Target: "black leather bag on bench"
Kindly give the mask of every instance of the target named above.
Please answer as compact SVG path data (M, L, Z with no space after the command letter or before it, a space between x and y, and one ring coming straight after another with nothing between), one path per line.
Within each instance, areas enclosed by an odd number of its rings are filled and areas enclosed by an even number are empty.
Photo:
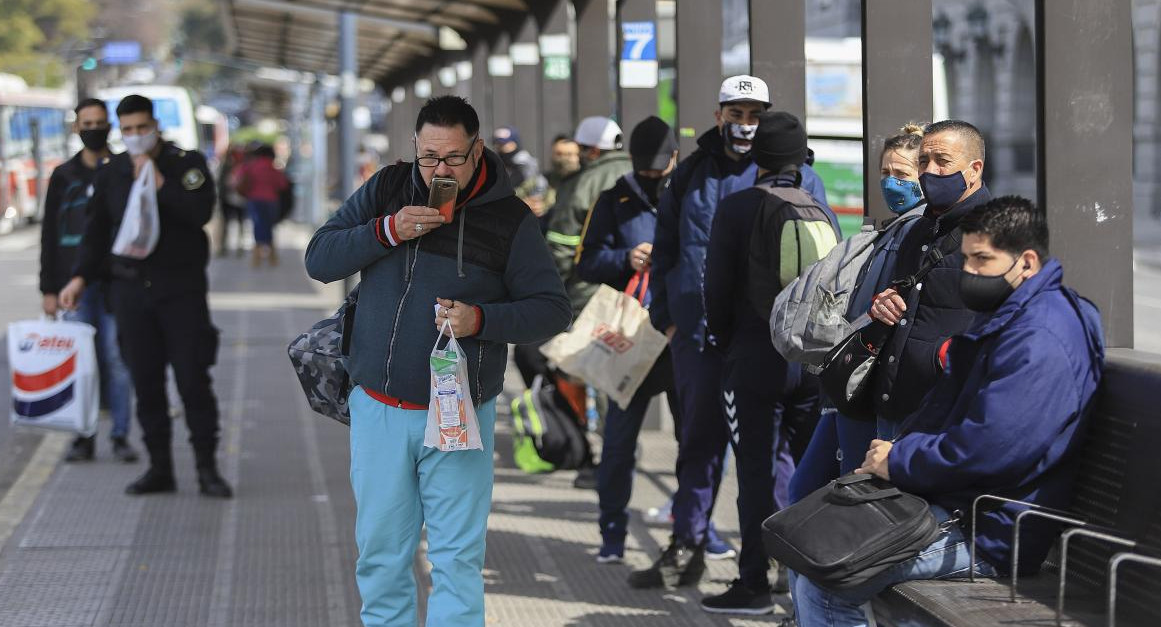
M774 514L763 523L763 538L768 555L821 586L839 589L857 586L892 566L914 557L940 535L940 527L924 499L901 491L885 480L866 474L848 474L815 491L793 505Z

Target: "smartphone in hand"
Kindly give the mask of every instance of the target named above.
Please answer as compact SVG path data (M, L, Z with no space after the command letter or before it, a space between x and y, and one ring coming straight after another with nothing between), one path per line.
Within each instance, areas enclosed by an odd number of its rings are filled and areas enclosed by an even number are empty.
M434 177L431 182L427 207L438 209L446 224L452 222L455 204L459 189L457 181L452 178Z

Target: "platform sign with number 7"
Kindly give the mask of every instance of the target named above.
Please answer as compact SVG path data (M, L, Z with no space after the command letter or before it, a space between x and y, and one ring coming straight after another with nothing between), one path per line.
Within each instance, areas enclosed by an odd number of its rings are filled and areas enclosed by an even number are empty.
M651 21L622 22L622 50L620 62L620 86L628 88L654 88L657 84L657 57L656 24Z

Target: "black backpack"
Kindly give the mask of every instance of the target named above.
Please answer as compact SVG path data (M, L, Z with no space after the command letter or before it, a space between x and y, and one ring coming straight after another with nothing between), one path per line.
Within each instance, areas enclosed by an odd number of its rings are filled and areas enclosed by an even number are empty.
M532 388L515 398L511 404L515 435L513 445L515 463L524 471L530 473L578 469L588 458L588 445L583 432L567 401L554 385L545 382L543 375L538 375L533 382Z
M806 191L798 187L782 187L762 183L756 187L766 192L752 228L749 252L747 295L754 309L763 320L769 319L777 295L809 266L826 256L837 244L840 237L830 220L828 212Z

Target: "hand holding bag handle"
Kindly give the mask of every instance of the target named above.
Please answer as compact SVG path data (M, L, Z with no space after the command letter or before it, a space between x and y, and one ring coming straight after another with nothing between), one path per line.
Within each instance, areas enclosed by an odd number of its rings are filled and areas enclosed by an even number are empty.
M862 494L852 493L842 489L858 483L872 480L875 476L869 474L851 473L832 482L829 496L831 501L840 504L853 505L871 502L901 495L901 491L895 487L885 488Z

